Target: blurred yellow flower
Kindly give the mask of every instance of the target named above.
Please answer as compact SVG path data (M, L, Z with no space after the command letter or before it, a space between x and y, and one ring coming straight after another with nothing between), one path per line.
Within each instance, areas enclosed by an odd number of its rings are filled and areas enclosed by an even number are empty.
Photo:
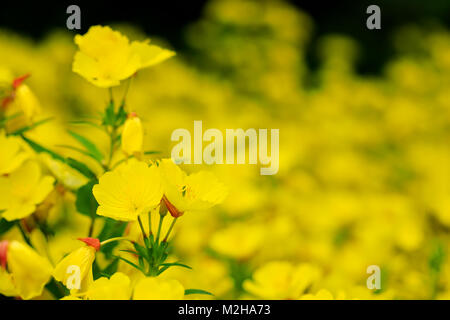
M133 300L180 300L184 298L184 288L181 283L176 280L172 279L162 279L158 277L146 277L138 281L134 289Z
M42 153L39 155L45 165L57 179L61 183L66 187L72 190L76 190L87 183L88 179L78 171L77 171L65 163L59 160L54 159L54 158L47 154Z
M41 256L28 246L16 241L2 241L0 244L0 260L1 264L0 269L0 293L10 296L19 296L23 299L30 299L41 294L46 283L50 280L53 268L47 259Z
M310 294L312 293L305 294L300 297L300 300L334 300L333 296L329 291L325 289L321 289L315 294Z
M8 176L0 176L0 210L5 210L1 215L2 217L9 221L25 218L36 210L36 206L44 200L53 189L54 178L50 176L42 176L41 170L38 164L33 161L28 161Z
M290 263L281 261L273 261L275 262L270 262L260 267L254 272L252 280L246 280L244 283L244 287L248 292L256 297L264 299L299 299L303 293L317 282L320 277L320 271L315 267L309 264L301 264L296 266Z
M208 209L224 200L227 195L227 191L225 187L212 173L204 171L188 175L183 171L170 159L164 159L159 162L164 193L164 202L171 215L176 218L182 215L187 211L202 210Z
M143 144L143 131L142 124L140 119L137 115L133 112L128 115L126 122L125 120L124 126L121 137L121 146L122 150L126 155L130 155L139 154L142 152Z
M217 231L212 237L210 245L213 250L219 253L239 260L248 258L257 251L257 250L262 244L264 237L264 231L263 227L249 224L237 223L225 229Z
M145 163L133 159L121 165L112 171L106 173L100 178L99 183L93 187L93 193L99 204L96 214L122 221L133 221L137 220L138 216L148 212L159 204L162 196L161 181L159 173L155 165L149 166Z
M86 293L86 298L90 300L130 300L132 291L131 282L128 276L120 272L116 272L110 279L103 277L95 280Z
M17 137L11 136L6 136L5 132L0 132L0 146L2 147L2 151L0 155L0 176L8 174L15 170L28 158L29 158L29 154L23 149L21 140Z
M131 76L140 69L154 65L172 57L175 53L169 50L163 49L155 45L150 45L149 40L141 42L135 41L130 43L127 37L107 26L92 26L85 35L75 35L75 43L79 46L79 50L75 55L73 65L73 71L79 74L95 85L102 87L108 87L120 85L120 81Z

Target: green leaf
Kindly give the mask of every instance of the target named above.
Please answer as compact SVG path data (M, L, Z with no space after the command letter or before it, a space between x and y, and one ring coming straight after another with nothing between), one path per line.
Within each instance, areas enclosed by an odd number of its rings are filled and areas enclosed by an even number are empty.
M123 125L127 118L127 114L124 108L124 106L120 106L120 107L116 115L115 120L115 126L117 127L121 127L119 126Z
M115 116L114 107L114 103L111 101L106 108L102 119L102 123L103 125L114 126L115 122Z
M14 226L15 222L13 221L7 221L7 220L2 218L0 221L0 235L1 235L5 233L11 229Z
M83 163L70 157L66 159L67 166L68 165L84 175L86 177L92 180L97 181L97 177L96 174Z
M103 131L105 131L104 127L101 126L101 125L88 121L80 120L76 120L78 121L72 121L68 123L71 125L84 125L93 127L99 129Z
M149 256L148 252L146 248L140 245L136 242L133 243L134 247L138 253L138 255L143 257L147 260L149 260Z
M106 217L104 225L100 233L97 237L100 241L103 241L115 237L121 237L126 229L127 223L119 221L114 220ZM107 258L111 258L113 249L118 245L118 242L114 241L116 242L111 242L101 246L101 252L103 252Z
M147 151L144 151L144 154L147 155L158 154L162 152L160 151L156 151L151 150Z
M46 118L37 122L34 123L28 126L26 126L15 131L10 134L13 135L20 135L43 124L53 119L51 116L50 118Z
M22 139L26 142L27 142L34 151L38 153L46 153L53 157L54 159L59 160L65 162L65 158L62 156L44 147L32 140L28 138L23 135L21 135Z
M0 121L0 126L2 126L2 127L9 121L15 118L16 118L22 114L22 112L19 112L15 113L9 116L4 118L1 120Z
M86 148L86 149L95 159L101 163L103 156L94 143L93 143L88 139L74 132L69 130L68 133L74 138L82 145Z
M108 278L112 276L113 274L117 272L118 265L119 261L119 259L115 258L102 272L102 274L108 277Z
M141 271L142 272L144 272L143 269L132 262L126 259L119 256L114 256L114 257L123 261L127 263L137 269Z
M22 139L27 142L34 151L38 153L45 153L49 154L53 158L63 162L67 164L85 176L90 179L96 180L97 178L95 174L88 167L82 163L74 159L70 158L66 158L44 147L30 139L22 135Z
M87 151L84 150L73 146L67 145L57 145L57 147L68 149L79 152L80 153L93 159L97 161L99 160L93 155ZM101 164L103 163L99 162L101 166Z
M92 217L96 216L96 212L98 204L95 198L92 193L92 189L96 182L97 181L90 181L85 185L79 188L76 193L76 198L77 198L75 203L77 211L85 215Z
M164 272L165 271L169 268L175 266L183 267L189 269L193 269L190 266L183 264L175 262L176 263L163 263L159 265L164 267L158 270L158 275Z
M213 294L207 291L199 289L186 289L185 291L185 295L197 294L201 294L214 296Z

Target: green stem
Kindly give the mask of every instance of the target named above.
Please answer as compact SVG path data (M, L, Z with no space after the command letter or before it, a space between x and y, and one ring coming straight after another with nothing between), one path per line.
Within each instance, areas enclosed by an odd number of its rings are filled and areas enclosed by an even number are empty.
M149 211L148 214L148 218L149 232L149 236L153 235L152 234L152 228L151 215L151 211Z
M144 239L148 237L147 236L144 229L142 221L139 215L138 218L139 225L141 229Z
M125 237L117 237L109 239L108 239L101 242L100 245L102 246L111 242L115 241L119 241L124 240L132 242L131 240Z
M112 104L114 100L113 95L112 89L110 86L109 91L109 95L110 101Z
M94 228L95 220L95 216L92 216L91 219L91 221L88 233L88 237L92 237Z
M121 104L122 107L126 106L125 105L126 97L127 97L130 86L131 85L132 77L130 77L127 82L126 85L124 93Z
M26 243L31 247L33 247L33 246L28 236L23 228L22 224L19 222L21 221L17 221L17 224L20 231Z
M160 218L158 228L156 240L156 243L160 242L159 241L162 225L163 221L165 217L165 215L160 215Z
M169 236L177 220L177 218L174 218L165 237L164 236L164 240L161 242L167 242Z

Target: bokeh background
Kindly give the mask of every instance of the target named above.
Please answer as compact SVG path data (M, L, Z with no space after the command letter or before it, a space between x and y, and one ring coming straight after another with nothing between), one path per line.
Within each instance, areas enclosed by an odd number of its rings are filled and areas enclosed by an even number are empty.
M193 120L203 120L203 128L280 128L280 169L275 176L261 176L256 165L184 166L188 172L204 169L213 171L229 187L229 196L221 206L208 211L184 216L176 231L174 255L192 266L194 271L173 268L163 275L179 279L186 286L212 291L219 298L298 298L298 292L290 286L292 270L301 270L301 294L327 289L335 298L450 299L450 258L448 253L450 224L450 2L442 0L428 1L377 1L382 13L382 29L370 31L365 28L367 1L309 2L226 0L182 3L168 1L157 4L128 1L115 5L105 2L80 2L83 34L93 24L111 25L133 39L151 38L154 42L177 51L176 57L151 69L140 72L134 80L127 99L128 110L137 112L145 123L145 150L159 150L164 158L170 156L172 131L178 128L193 130ZM9 2L3 4L0 13L0 70L7 69L17 76L30 72L29 84L42 104L43 116L54 116L53 121L35 129L29 136L55 151L81 159L98 171L96 164L57 146L77 143L66 133L67 127L95 138L106 153L108 146L107 137L92 129L70 125L69 121L95 115L104 108L109 93L91 85L70 70L76 48L72 38L76 32L65 29L65 8L71 3L45 4L34 2L22 6ZM50 241L50 253L58 258L70 249L59 246L61 239L84 235L89 223L82 217L62 219L59 210L77 216L70 198L55 207L54 222L63 231ZM368 265L379 265L382 271L382 289L373 291L366 287ZM120 98L123 88L114 88L114 94ZM120 270L131 272L124 264ZM252 279L259 279L259 286Z

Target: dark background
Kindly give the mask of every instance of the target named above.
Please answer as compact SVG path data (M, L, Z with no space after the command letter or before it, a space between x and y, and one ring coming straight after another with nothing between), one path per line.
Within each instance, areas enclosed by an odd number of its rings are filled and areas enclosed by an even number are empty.
M0 9L0 28L6 28L38 40L55 27L64 28L67 20L66 8L71 4L78 4L81 9L82 33L86 32L89 26L97 24L106 24L123 21L132 22L140 27L149 35L156 35L164 38L171 43L174 48L179 51L184 48L183 37L184 27L197 20L202 16L203 7L207 1L201 0L186 0L182 1L166 0L152 1L123 0L119 2L105 1L61 1L44 3L40 1L26 2L9 0L1 2ZM311 48L314 48L314 41L323 34L332 33L345 33L356 39L363 49L363 54L358 64L358 72L363 73L375 73L379 72L385 61L391 57L393 51L390 40L393 31L399 27L407 24L436 25L450 26L450 0L392 0L368 1L364 0L308 1L300 1L290 0L289 2L306 12L313 18L315 27ZM376 4L381 7L382 30L368 30L365 25L367 17L366 9L369 4ZM312 68L315 63L315 53L310 52L308 59Z

